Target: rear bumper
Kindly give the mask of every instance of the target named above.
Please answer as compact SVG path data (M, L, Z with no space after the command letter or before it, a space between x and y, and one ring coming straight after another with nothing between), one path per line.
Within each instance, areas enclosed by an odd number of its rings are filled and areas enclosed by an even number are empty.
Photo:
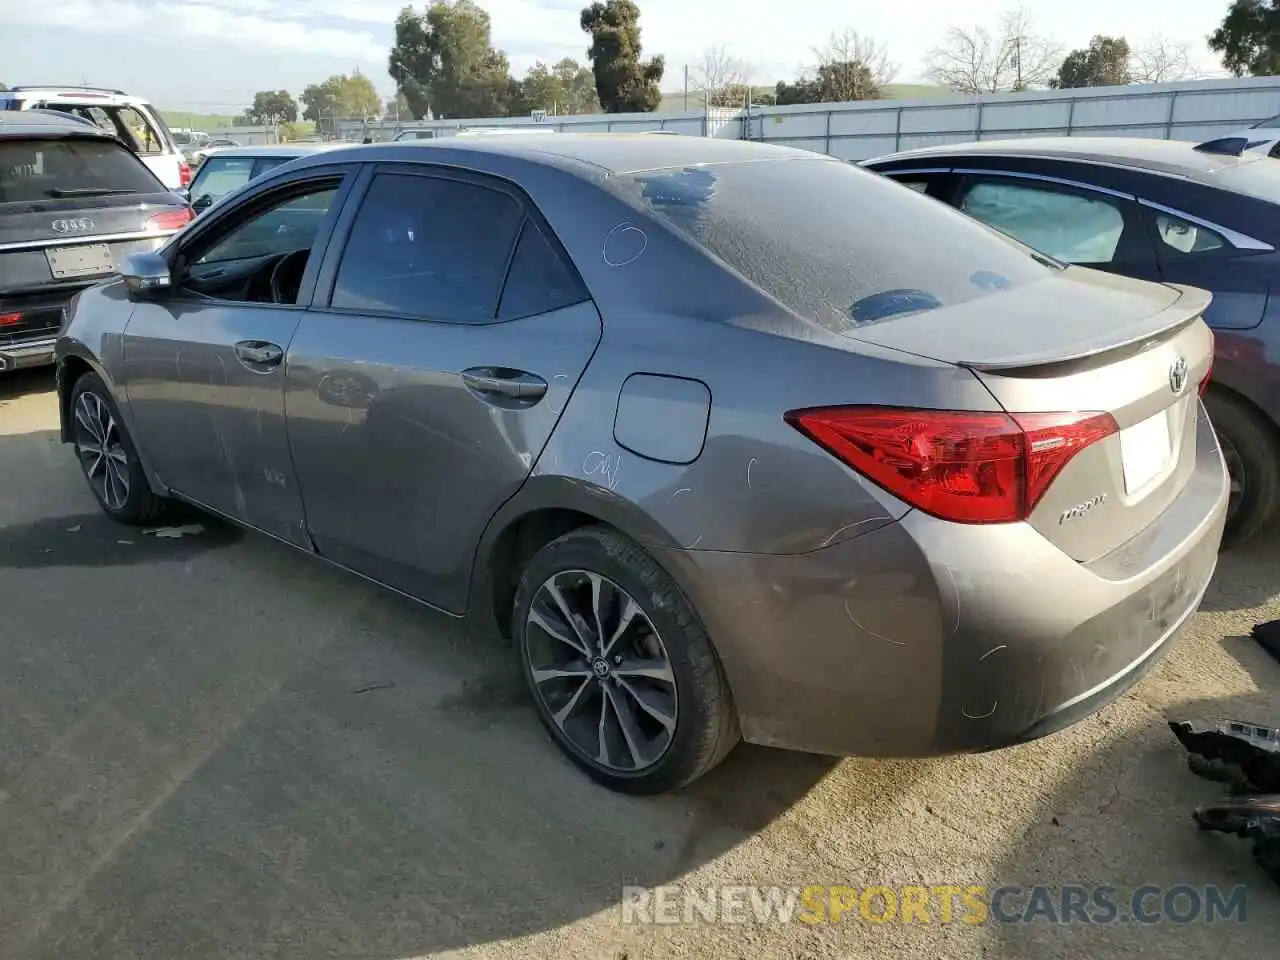
M1143 677L1172 645L1200 603L1216 565L1229 491L1224 467L1211 430L1201 423L1195 472L1181 494L1158 520L1124 546L1092 565L1074 562L1026 524L995 527L946 524L918 513L855 539L807 554L787 557L672 550L664 555L702 614L726 668L745 738L751 742L827 754L904 757L988 750L1044 736L1099 710Z
M57 340L57 336L43 336L25 340L20 339L12 343L0 344L0 373L31 367L48 365L54 363L54 348Z

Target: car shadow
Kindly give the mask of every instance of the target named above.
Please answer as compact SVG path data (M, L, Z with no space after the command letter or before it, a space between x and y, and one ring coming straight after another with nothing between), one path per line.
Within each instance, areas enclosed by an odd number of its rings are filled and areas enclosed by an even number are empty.
M1033 810L1028 827L1009 839L1007 856L990 877L992 886L1009 885L1023 888L1008 899L1002 912L1023 922L992 924L995 947L989 956L1016 958L1051 956L1214 956L1233 944L1245 947L1280 941L1276 886L1252 860L1250 841L1199 831L1190 816L1196 806L1226 797L1226 787L1191 773L1187 754L1168 728L1168 719L1239 719L1269 726L1280 724L1280 666L1247 636L1230 636L1220 646L1256 686L1256 692L1215 698L1179 697L1203 663L1199 658L1157 671L1132 696L1150 695L1164 707L1149 703L1136 723L1111 727L1103 741ZM1166 890L1185 888L1170 910L1185 921L1195 897L1205 906L1215 886L1226 901L1239 886L1245 887L1245 917L1207 922L1203 913L1188 922L1051 923L1050 914L1062 918L1062 886L1113 887L1120 916L1132 916L1133 892L1147 884L1163 889L1140 903L1146 911L1161 910ZM1049 913L1027 923L1032 886L1049 886Z
M54 366L45 366L23 369L0 375L0 403L33 394L50 392L55 389Z
M834 759L742 745L701 781L662 798L627 797L597 787L558 753L539 725L510 648L478 639L461 623L270 541L197 515L177 517L156 533L119 526L97 513L82 479L49 430L0 438L0 454L22 491L0 514L0 598L15 629L0 631L0 769L0 857L12 881L0 895L0 956L140 956L161 944L173 955L403 958L545 933L618 907L624 884L661 885L712 863L786 817L838 764ZM843 809L889 810L918 777L918 765L885 764L836 791Z
M1245 544L1222 551L1212 584L1203 601L1201 609L1212 612L1226 612L1240 610L1251 610L1266 605L1280 594L1280 520L1270 524Z
M240 540L245 533L239 528L191 509L175 508L163 521L152 526L130 527L117 523L100 512L69 515L0 528L0 568L98 567L136 565L168 560L187 559L204 552L225 547Z

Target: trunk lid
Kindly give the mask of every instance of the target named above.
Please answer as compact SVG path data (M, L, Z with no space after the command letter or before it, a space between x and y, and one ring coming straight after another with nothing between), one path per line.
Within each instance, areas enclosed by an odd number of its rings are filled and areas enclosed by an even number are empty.
M1119 431L1082 449L1061 470L1027 521L1072 558L1087 563L1111 552L1157 519L1181 492L1195 467L1198 409L1197 387L1212 367L1213 336L1201 318L1212 296L1195 288L1153 284L1073 267L1054 278L951 308L898 317L854 331L857 339L969 368L1009 413L1099 412L1112 415Z

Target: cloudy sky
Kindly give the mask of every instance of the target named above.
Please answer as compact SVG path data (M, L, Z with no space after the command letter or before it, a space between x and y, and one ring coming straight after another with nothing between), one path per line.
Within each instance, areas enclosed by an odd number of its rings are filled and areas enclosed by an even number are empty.
M147 97L167 108L227 113L245 106L256 90L283 87L297 94L306 84L358 68L388 95L393 90L385 65L394 19L404 0L0 0L0 81L10 84L71 82L120 87ZM696 64L707 47L720 44L751 65L757 83L790 77L812 59L812 47L835 30L854 28L884 42L900 67L899 82L920 78L922 59L950 25L992 24L1015 0L767 0L638 0L646 54L664 53L668 64L666 90L679 89L683 64ZM1126 36L1132 45L1156 33L1191 44L1206 69L1218 67L1203 41L1224 15L1230 0L1023 0L1039 29L1070 47L1084 46L1094 33ZM577 22L582 0L479 0L491 15L495 44L506 51L518 73L537 60L553 61L567 55L584 61L587 41Z

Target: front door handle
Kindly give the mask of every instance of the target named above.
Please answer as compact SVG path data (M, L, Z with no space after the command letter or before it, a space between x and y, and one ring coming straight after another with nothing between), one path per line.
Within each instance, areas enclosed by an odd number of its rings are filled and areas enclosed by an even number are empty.
M284 351L279 345L265 341L249 340L236 343L234 349L236 357L244 363L260 366L278 366L283 359Z
M466 386L478 394L537 402L547 393L548 383L536 375L508 368L477 367L462 371L461 377Z

